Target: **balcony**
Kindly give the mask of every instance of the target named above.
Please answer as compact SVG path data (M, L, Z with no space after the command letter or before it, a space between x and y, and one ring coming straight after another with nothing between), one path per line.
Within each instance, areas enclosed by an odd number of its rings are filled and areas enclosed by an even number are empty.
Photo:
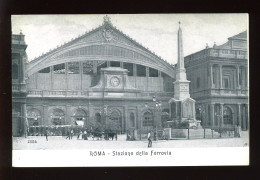
M26 93L26 84L14 84L13 82L12 87L12 92L16 92L15 93L17 92Z

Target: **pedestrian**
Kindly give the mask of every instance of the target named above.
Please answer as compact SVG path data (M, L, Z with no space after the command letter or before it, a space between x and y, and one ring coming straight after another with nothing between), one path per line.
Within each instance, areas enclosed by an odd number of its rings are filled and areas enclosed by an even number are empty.
M71 140L73 136L73 128L71 131Z
M85 129L84 132L83 138L84 140L88 140L87 137L87 131Z
M77 139L81 139L80 138L82 139L82 131L80 129L80 132L78 134Z
M70 131L68 129L67 134L66 140L68 137L70 141Z
M45 133L46 141L48 141L48 130L46 128Z
M151 147L152 147L152 145L151 134L149 130L147 137L148 139L148 148Z

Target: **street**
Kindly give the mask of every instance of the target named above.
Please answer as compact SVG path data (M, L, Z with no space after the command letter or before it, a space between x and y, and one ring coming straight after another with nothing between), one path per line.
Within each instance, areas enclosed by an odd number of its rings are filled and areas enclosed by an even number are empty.
M108 149L121 148L119 149L126 148L147 148L148 140L138 141L126 141L126 135L119 135L117 141L113 140L94 140L90 137L89 140L78 140L75 135L72 140L67 139L61 136L49 136L47 142L45 136L30 136L26 138L24 137L13 137L13 150L38 150L42 149L61 150L68 150L91 149ZM240 147L249 146L248 132L242 132L240 138L236 138L200 139L194 139L186 140L188 139L176 140L165 140L153 141L152 148L180 148L203 147Z

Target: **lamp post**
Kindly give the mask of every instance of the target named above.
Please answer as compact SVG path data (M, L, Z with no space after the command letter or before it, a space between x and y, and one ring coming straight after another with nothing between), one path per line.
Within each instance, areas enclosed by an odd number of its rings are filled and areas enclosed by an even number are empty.
M221 132L222 131L221 126L221 119L222 117L219 111L218 114L216 111L215 116L217 116L218 120L219 127L220 139L222 137Z
M156 105L151 106L150 107L146 101L145 106L145 108L147 108L151 107L153 110L153 120L155 123L155 113L157 112L161 112L161 108L162 104L161 101L157 101L156 97L154 96L153 95L153 99L152 99L154 104ZM158 134L157 131L157 122L155 126L156 132L156 134ZM157 140L157 136L156 135L155 140Z

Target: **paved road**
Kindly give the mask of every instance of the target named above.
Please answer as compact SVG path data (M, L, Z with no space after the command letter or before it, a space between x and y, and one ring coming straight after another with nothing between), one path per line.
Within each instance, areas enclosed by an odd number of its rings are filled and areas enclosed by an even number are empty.
M66 149L70 150L87 149L98 149L129 148L146 148L148 141L125 141L126 137L123 135L118 137L117 141L108 140L110 141L102 140L103 141L90 139L88 140L79 140L75 137L71 140L66 139L60 136L52 136L47 139L49 139L47 142L44 136L30 136L26 138L22 137L13 137L13 150L21 150L26 149L26 150L49 149L58 149L56 150L62 149L62 150ZM153 141L153 148L177 148L200 147L238 147L249 146L249 142L248 133L244 133L240 138L213 139L204 139L182 140L172 140L164 141L166 140L157 141Z

